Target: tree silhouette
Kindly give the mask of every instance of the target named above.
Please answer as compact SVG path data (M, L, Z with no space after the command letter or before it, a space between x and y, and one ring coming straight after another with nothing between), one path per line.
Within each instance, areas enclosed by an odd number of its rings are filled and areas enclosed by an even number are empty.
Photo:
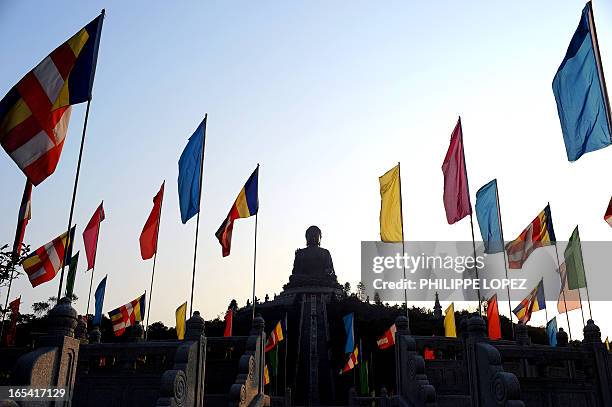
M20 266L23 261L28 255L30 251L30 245L22 244L20 253L17 259L13 259L12 247L11 249L8 243L0 247L0 287L4 286L8 286L12 275L13 280L17 279L22 273L21 269L16 266Z

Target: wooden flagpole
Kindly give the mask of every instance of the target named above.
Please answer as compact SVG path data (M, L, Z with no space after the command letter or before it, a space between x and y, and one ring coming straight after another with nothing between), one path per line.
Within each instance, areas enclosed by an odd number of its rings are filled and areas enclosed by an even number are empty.
M256 269L257 247L257 240L258 220L259 204L258 206L257 212L255 215L254 243L253 271L252 294L252 302L253 300L252 309L252 319L256 318L255 317L255 311L256 305L255 301L256 279ZM257 167L257 174L258 172L260 165L258 162ZM259 183L259 175L256 181ZM259 196L259 185L257 192Z
M405 242L404 233L403 210L403 204L401 176L401 165L398 161L398 179L399 183L400 203L400 212L401 228L402 250L402 256L406 255L405 254ZM406 275L406 266L404 261L403 263L403 270L404 292L404 304L405 312L408 323L408 330L409 328L409 315L407 303L407 291L406 282L407 284Z
M505 241L503 231L501 212L499 198L499 194L497 182L497 178L495 181L496 188L496 199L499 225L500 229L502 249L504 256L504 260L505 276L508 281L508 262L507 255L505 247ZM507 290L509 313L510 322L511 322L512 335L513 339L515 336L515 332L513 320L513 314L511 305L510 292L509 286L508 285Z
M193 303L196 268L197 254L198 240L200 219L201 205L202 189L203 169L204 157L206 138L207 114L206 112L204 119L203 137L201 153L200 166L200 178L199 182L198 203L198 210L196 223L195 236L193 263L192 277L191 288L190 307L189 314L191 316L193 312Z
M164 194L165 194L165 179L163 183L164 189L164 193L161 198L159 214L157 223L156 238L156 243L155 252L153 258L152 274L151 275L150 291L147 310L146 314L145 339L147 338L149 321L150 312L152 300L153 287L155 271L156 263L156 258L158 250L158 244L159 232L160 228L162 211Z
M89 291L86 312L85 317L86 315L86 318L89 313L90 304L92 287L94 274L95 270L95 266L97 254L97 248L99 235L102 219L101 217L101 213L99 213L98 227L96 237L96 245L94 254L93 265L91 272ZM102 206L104 201L103 200L101 205Z

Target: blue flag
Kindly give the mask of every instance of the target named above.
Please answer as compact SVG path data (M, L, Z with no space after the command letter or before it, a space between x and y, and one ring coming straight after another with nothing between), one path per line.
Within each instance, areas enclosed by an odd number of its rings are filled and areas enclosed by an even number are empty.
M354 314L350 313L343 317L344 326L345 328L346 338L345 353L353 353L355 346L354 337L354 333L353 324Z
M206 117L200 124L189 140L179 159L178 191L179 195L179 203L182 223L184 224L200 211L200 199L201 177L203 147L205 140Z
M583 10L580 22L572 38L565 56L553 80L553 90L555 97L568 159L570 161L577 161L583 154L601 149L611 144L611 122L609 106L604 84L605 80L599 59L599 53L594 28L591 24L593 20L591 2L588 2Z
M93 326L101 324L102 316L102 311L105 293L107 277L106 275L101 281L96 289L94 296L95 298L95 313L92 324Z
M557 337L556 339L557 329L557 324L556 317L554 317L549 321L547 322L546 329L547 334L550 346L555 347L556 347L557 343Z
M485 253L491 254L501 252L505 249L501 233L500 220L497 202L497 182L495 178L477 191L475 210L485 248Z

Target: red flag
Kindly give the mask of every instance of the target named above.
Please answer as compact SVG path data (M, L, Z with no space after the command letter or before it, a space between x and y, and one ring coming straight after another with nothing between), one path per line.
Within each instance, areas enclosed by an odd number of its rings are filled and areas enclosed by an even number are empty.
M383 350L391 347L395 345L395 343L396 325L394 323L384 334L384 335L377 340L377 344L379 348L379 349Z
M611 226L612 226L612 197L611 199L608 206L608 207L604 216L604 220Z
M463 148L461 120L459 118L455 128L452 133L449 147L442 166L442 170L444 175L444 190L443 199L448 223L453 224L472 213L471 203L470 201L465 163L465 158Z
M230 337L232 336L233 318L233 312L231 308L227 310L227 311L224 318L225 320L225 324L224 337Z
M435 360L435 354L434 350L428 347L425 347L424 350L424 357L423 355L424 360Z
M165 181L164 180L159 191L153 199L154 204L151 212L145 224L140 237L141 256L144 261L153 257L157 250L157 243L159 226L164 190Z
M102 202L96 210L86 227L83 233L83 237L88 266L87 271L94 267L97 249L97 244L99 233L100 223L105 219L105 215Z
M491 340L502 339L499 313L498 309L497 294L494 294L487 302L487 308L488 330L488 335Z
M21 297L9 302L9 308L11 312L10 320L10 324L5 337L5 346L14 346L16 337L16 329L17 319L19 315L20 301Z
M16 260L18 259L21 252L21 248L23 241L27 224L31 217L31 201L32 183L27 180L21 202L20 207L16 232L13 249L13 259Z

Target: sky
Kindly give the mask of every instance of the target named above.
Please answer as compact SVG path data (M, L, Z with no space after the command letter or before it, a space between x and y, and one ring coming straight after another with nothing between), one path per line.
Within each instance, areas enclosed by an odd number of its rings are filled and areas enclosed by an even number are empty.
M322 245L331 251L339 281L355 284L360 278L360 242L379 239L378 219L380 204L378 177L398 162L402 163L404 225L406 240L470 240L469 219L448 226L444 213L441 166L457 116L461 114L471 194L494 177L498 181L505 238L515 237L550 201L557 237L566 240L577 223L583 240L612 240L612 230L602 219L612 191L606 180L612 149L602 149L570 164L567 160L551 84L579 20L583 1L496 2L314 1L272 2L218 1L150 2L51 2L0 2L0 36L8 40L0 42L0 94L4 95L24 74L105 8L106 12L74 216L78 237L102 199L107 219L102 223L93 286L108 274L104 312L117 308L149 290L152 262L140 259L138 239L162 180L166 184L150 319L174 326L174 310L190 296L195 220L181 224L176 181L180 152L206 112L209 116L203 178L203 193L194 306L208 319L222 314L233 297L243 306L251 294L255 218L241 219L235 223L231 256L223 258L215 233L250 173L260 163L256 291L259 298L279 292L291 273L294 250L305 245L304 231L314 223L324 231ZM85 106L76 105L57 172L33 190L32 215L25 238L34 250L66 230ZM25 177L4 152L0 156L0 183L4 195L0 202L0 242L12 242ZM596 0L594 6L604 70L612 78L612 3ZM33 290L25 275L14 283L11 297L22 295L23 308L57 293L58 278ZM85 313L90 276L81 260L75 285L77 312ZM593 304L593 316L605 335L612 335L612 318L605 314L606 303ZM570 317L580 331L580 315L575 311ZM533 324L544 324L544 316L534 315ZM80 237L75 250L84 250Z

